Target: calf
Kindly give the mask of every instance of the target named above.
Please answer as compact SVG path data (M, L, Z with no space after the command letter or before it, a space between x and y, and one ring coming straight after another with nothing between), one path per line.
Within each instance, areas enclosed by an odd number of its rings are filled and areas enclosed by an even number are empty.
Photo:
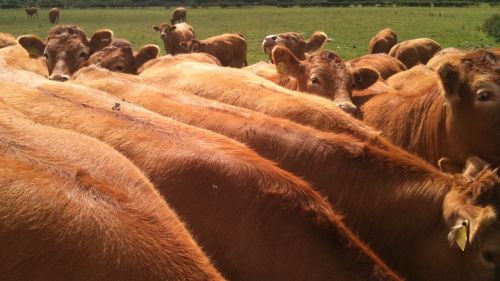
M446 63L435 72L428 70L418 75L409 75L406 80L397 82L407 91L400 93L391 93L379 95L368 102L362 107L365 122L382 131L384 135L396 144L419 155L432 163L436 163L442 157L447 157L457 164L463 165L468 156L475 155L484 159L495 167L500 166L500 114L500 59L499 55L486 50L478 50L467 53L458 63ZM409 90L419 85L416 92Z
M206 53L212 55L218 59L222 66L227 66L241 68L248 65L246 57L247 53L247 44L242 34L224 34L222 35L214 36L200 41L193 39L187 42L181 42L180 46L185 49L184 53L190 53L197 52Z
M36 124L0 101L0 248L0 270L3 280L38 280L42 281L57 280L187 280L224 280L193 240L178 217L167 205L144 175L122 155L110 147L92 138L72 132Z
M172 13L172 19L170 20L172 25L174 25L177 23L179 23L186 22L187 18L187 13L186 9L182 7L177 7Z
M389 28L386 28L381 30L370 40L369 45L369 54L383 53L388 54L393 46L397 44L397 35L393 30Z
M270 35L266 36L262 43L262 47L264 51L269 57L272 63L272 49L277 45L282 45L289 49L297 59L304 60L306 57L306 53L310 53L322 48L325 43L332 40L323 32L317 31L308 39L310 40L305 41L304 37L301 33L293 32L288 32L274 35Z
M96 65L113 71L133 74L137 74L137 69L143 65L146 62L157 57L160 51L159 47L156 45L144 45L138 52L134 53L132 46L129 41L118 39L114 39L109 45L91 55L88 60L88 65Z
M386 79L395 74L407 70L407 68L402 62L395 58L383 53L373 54L367 55L357 58L352 59L346 62L347 67L353 71L363 68L371 68L377 71L382 79Z
M273 48L273 60L277 67L272 66L268 67L262 64L253 65L245 69L277 84L291 90L305 92L318 95L333 100L342 109L349 114L356 115L358 109L351 103L352 89L365 89L375 82L378 78L378 73L374 70L370 68L360 68L353 72L349 71L341 57L335 53L330 51L320 51L311 55L303 61L298 60L286 47L278 45Z
M485 280L495 280L494 270L488 269L490 264L481 262L481 251L495 251L495 235L486 234L480 238L471 236L465 254L461 253L453 237L447 242L447 233L455 234L456 224L464 220L455 216L463 211L463 216L473 216L465 219L474 220L477 227L490 229L494 233L498 231L498 226L488 226L497 218L487 211L491 208L487 206L484 211L488 218L473 215L481 209L477 202L470 206L466 204L455 205L447 203L448 198L465 198L470 186L480 189L498 188L499 180L491 171L485 170L482 177L473 180L442 174L430 165L379 138L369 139L370 131L358 131L365 134L364 141L357 137L322 132L281 119L276 119L257 113L215 103L206 103L187 94L166 89L148 86L149 82L138 77L115 74L94 68L84 69L78 73L76 82L97 88L106 89L118 97L135 103L177 120L217 132L245 143L262 155L272 160L291 172L308 180L329 199L330 203L346 215L346 221L386 259L396 269L411 280L442 280L448 277L460 280L481 280L481 271L488 276ZM438 260L428 260L428 252L435 252L441 255ZM409 219L412 224L400 224L401 217ZM482 244L482 239L488 240L492 245L476 247ZM498 198L487 204L497 208ZM338 121L348 116L336 114ZM460 268L469 268L471 272L464 272ZM390 242L398 240L397 245ZM474 211L468 214L470 207ZM421 213L420 208L427 210ZM455 194L461 189L460 195Z
M53 24L59 22L59 18L60 12L58 8L53 8L49 10L49 22Z
M77 131L95 137L119 150L145 172L169 203L188 224L191 231L201 245L213 259L217 267L229 280L401 280L349 231L320 195L315 192L307 183L275 166L240 144L216 134L170 120L99 91L75 85L51 82L34 76L29 87L15 74L0 73L0 93L6 102L37 122ZM321 267L316 266L318 261L322 263Z
M76 26L66 25L60 25L49 30L48 36L45 42L36 36L32 35L26 35L18 38L18 42L22 47L26 49L31 57L43 57L46 62L50 80L65 81L77 70L87 63L87 60L92 53L106 46L111 42L113 34L112 30L100 30L95 32L89 42L84 31Z
M426 64L434 55L436 53L442 49L440 45L436 42L430 39L426 38L420 38L416 39L404 41L392 47L388 55L395 57L405 64L408 69L418 64Z
M192 27L186 23L181 23L173 25L162 23L163 24L153 26L153 30L160 33L160 37L164 43L164 46L167 53L174 55L185 52L185 49L181 47L180 43L184 42L188 42L196 37Z

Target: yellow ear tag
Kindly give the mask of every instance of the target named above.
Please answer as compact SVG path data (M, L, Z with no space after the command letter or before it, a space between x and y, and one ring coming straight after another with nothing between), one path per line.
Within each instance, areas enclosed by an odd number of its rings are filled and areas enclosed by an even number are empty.
M41 55L38 49L34 47L30 47L27 51L28 51L30 57L37 57L41 56Z
M285 63L281 62L276 65L277 72L280 74L286 74L287 70L287 65Z
M465 251L466 246L468 239L467 233L468 233L469 228L469 224L468 220L464 220L462 223L462 225L458 227L457 232L456 238L456 242L462 251Z

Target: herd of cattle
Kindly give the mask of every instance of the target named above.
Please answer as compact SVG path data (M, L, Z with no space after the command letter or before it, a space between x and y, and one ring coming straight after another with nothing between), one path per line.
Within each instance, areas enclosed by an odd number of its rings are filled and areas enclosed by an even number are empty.
M0 250L0 278L6 280L342 280L499 281L500 277L500 176L497 168L500 164L500 49L442 49L435 41L423 38L398 43L394 30L382 29L369 43L369 54L347 61L332 51L322 49L329 36L317 31L307 41L301 33L292 32L266 36L261 47L271 60L247 66L245 37L240 34L226 34L197 41L193 28L186 23L186 10L175 11L171 23L154 26L170 55L160 57L157 45L146 45L135 52L129 41L114 38L111 29L97 30L89 39L81 28L62 24L51 29L45 41L33 35L16 36L0 33Z

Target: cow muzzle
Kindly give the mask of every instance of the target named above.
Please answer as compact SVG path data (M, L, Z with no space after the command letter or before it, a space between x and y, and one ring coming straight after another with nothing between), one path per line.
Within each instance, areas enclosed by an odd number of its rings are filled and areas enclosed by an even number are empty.
M356 117L358 114L358 109L355 105L350 102L342 102L337 104L337 106L345 112L351 115Z
M279 41L279 37L276 35L269 35L267 36L266 36L262 43L262 47L265 53L270 54L272 50L272 49Z
M57 74L53 74L49 76L49 80L51 80L63 82L69 80L70 77L68 75L64 74L56 73Z

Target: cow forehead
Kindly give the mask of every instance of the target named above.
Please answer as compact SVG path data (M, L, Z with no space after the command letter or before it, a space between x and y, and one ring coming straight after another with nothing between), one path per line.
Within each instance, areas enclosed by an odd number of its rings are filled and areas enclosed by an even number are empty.
M57 52L64 51L68 52L80 50L84 50L89 51L90 47L84 42L78 38L71 38L64 37L60 38L57 38L51 39L47 41L46 50L52 52Z
M75 26L58 26L49 30L47 41L53 38L63 38L67 39L74 38L80 38L80 40L84 41L88 41L85 32L81 29Z
M302 34L295 32L285 32L287 33L282 33L277 35L277 36L282 38L285 39L295 38L300 40L304 40L304 38Z

